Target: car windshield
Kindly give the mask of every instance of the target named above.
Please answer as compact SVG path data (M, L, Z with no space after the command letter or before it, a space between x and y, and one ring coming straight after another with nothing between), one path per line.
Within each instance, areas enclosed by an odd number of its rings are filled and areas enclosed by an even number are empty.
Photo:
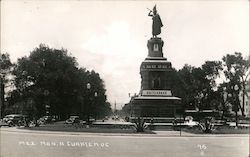
M79 116L70 116L70 119L75 119L79 118Z
M14 115L10 115L6 116L6 118L14 118L16 116Z
M27 117L24 115L9 115L5 116L5 118L18 118Z

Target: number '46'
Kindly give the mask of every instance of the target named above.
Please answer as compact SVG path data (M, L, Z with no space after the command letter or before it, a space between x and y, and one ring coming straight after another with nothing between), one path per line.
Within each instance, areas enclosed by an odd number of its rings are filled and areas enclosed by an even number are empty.
M198 144L197 147L202 150L208 149L206 148L208 147L204 144Z

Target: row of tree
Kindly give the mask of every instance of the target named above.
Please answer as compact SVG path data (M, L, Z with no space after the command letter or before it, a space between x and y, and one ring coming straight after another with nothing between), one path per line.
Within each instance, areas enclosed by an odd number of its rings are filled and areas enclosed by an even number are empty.
M100 78L99 74L94 71L89 71L84 68L79 68L76 60L77 59L68 54L67 50L63 49L56 49L50 48L44 44L40 44L39 47L35 48L28 57L19 58L16 64L11 63L8 54L2 54L0 62L1 68L1 77L3 86L6 86L8 81L6 78L10 78L12 85L12 89L8 94L6 98L6 104L3 104L1 109L7 113L17 110L17 112L22 112L31 116L39 117L47 114L59 116L62 119L68 118L69 115L80 115L82 119L90 115L94 117L102 117L111 113L111 108L106 98L106 92L103 80ZM4 94L2 91L2 98ZM11 75L10 77L6 76Z
M222 117L230 111L230 107L236 114L239 109L244 117L245 115L244 111L245 105L245 98L247 94L247 91L246 86L249 81L249 67L250 65L249 58L244 58L241 53L237 52L233 54L228 54L222 58L222 61L207 61L200 67L196 67L189 65L185 65L182 69L178 70L174 70L174 76L172 80L173 89L173 93L177 96L181 97L184 105L184 109L195 108L199 110L210 109L215 109L223 112ZM219 77L222 83L218 84L217 85L216 81ZM240 95L242 98L242 106L240 103L239 99ZM243 94L239 95L240 91Z

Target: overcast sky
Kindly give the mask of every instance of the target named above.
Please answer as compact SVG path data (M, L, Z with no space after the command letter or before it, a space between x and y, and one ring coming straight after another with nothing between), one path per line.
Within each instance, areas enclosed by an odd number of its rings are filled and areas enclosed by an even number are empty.
M52 48L65 48L70 52L72 56L76 57L80 67L85 67L89 70L94 70L99 73L105 84L107 91L108 99L112 104L116 101L118 108L129 101L128 93L138 93L140 89L140 79L139 68L141 63L147 56L147 41L151 36L152 18L147 16L148 12L147 8L152 9L155 3L163 23L162 33L160 36L165 42L163 49L165 57L172 62L173 67L177 69L182 68L184 64L189 64L195 66L199 66L207 60L220 60L226 53L242 52L244 57L249 54L249 0L235 0L217 1L213 0L201 1L196 0L192 1L101 1L96 1L46 0L40 1L32 0L28 1L20 0L1 0L1 53L9 52L12 62L16 62L17 58L28 56L31 51L41 43L47 44Z

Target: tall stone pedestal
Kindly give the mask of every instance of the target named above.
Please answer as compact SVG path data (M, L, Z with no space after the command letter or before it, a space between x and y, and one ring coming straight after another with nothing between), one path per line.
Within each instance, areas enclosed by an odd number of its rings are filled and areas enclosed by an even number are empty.
M133 99L132 104L133 111L133 115L137 117L139 116L148 117L174 117L181 108L181 99L172 95L171 88L170 79L172 76L172 67L171 62L167 61L167 59L163 57L163 53L162 50L164 43L160 38L152 38L147 42L148 51L148 55L146 59L142 62L140 67L141 81L141 89L139 95Z

